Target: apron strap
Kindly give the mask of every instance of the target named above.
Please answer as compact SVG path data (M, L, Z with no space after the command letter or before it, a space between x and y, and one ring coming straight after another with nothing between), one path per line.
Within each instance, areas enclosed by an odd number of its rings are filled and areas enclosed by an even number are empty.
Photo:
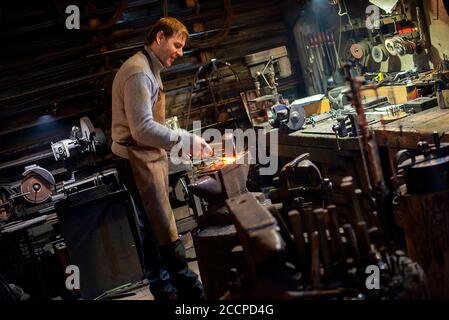
M137 145L136 141L132 140L124 142L118 141L114 141L118 144L125 147L133 147L137 146Z
M152 60L149 54L145 48L144 46L143 49L140 51L143 53L147 60L149 64L151 70L153 70L153 65ZM160 88L159 87L159 92L166 92L163 90L165 89ZM160 97L160 93L159 94Z
M141 50L142 52L145 56L149 64L151 69L153 70L153 66L151 58L149 54L145 48L144 46L142 50Z

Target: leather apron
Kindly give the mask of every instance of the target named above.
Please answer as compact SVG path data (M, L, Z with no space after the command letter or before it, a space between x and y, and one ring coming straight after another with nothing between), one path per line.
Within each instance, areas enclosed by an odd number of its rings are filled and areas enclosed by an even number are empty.
M170 244L179 238L175 219L169 200L168 191L169 187L168 176L168 160L166 151L163 149L137 145L128 147L128 153L129 159L136 185L139 191L142 203L151 226L155 235L160 245ZM156 103L153 107L153 119L160 124L165 125L165 93L161 89ZM150 66L152 62L148 58Z

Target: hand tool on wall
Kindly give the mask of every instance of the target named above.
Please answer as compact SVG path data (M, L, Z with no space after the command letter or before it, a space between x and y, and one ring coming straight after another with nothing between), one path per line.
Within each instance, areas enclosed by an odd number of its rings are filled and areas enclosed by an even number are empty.
M329 48L328 47L326 39L323 32L318 32L317 35L318 38L324 55L323 56L324 60L325 59L328 69L328 74L332 74L332 72L334 68L332 59Z
M326 44L327 50L332 66L332 71L335 71L336 69L336 58L333 49L329 34L325 32L323 32L323 38Z
M330 74L332 75L333 73L336 69L336 62L335 57L332 46L330 40L327 36L327 33L325 32L320 33L322 34L323 40L325 45L328 58L330 65Z
M306 41L302 32L300 32L300 34L305 51L307 58L308 67L306 71L309 76L315 94L317 94L321 92L323 92L321 83L319 75L319 67L318 67L316 59L308 41ZM318 75L318 81L316 78Z
M309 34L308 36L310 47L314 51L314 55L316 60L318 63L318 65L320 73L321 79L325 73L324 65L322 60L320 50L319 52L318 44L313 34Z
M326 35L329 43L330 43L331 47L332 47L335 64L336 69L342 68L341 67L341 65L340 60L336 46L335 39L334 41L334 36L332 32L328 32Z
M331 67L329 66L329 62L326 54L325 49L324 43L322 37L321 37L319 32L313 35L317 44L323 63L325 74L328 75L330 74Z

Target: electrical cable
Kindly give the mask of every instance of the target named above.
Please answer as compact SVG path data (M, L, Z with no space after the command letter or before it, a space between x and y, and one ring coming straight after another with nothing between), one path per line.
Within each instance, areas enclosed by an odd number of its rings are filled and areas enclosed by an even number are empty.
M345 0L342 0L345 8L345 13L341 14L342 15L347 15L349 24L352 26L350 27L353 27L352 20L349 14L349 13ZM340 15L340 13L338 14ZM340 9L341 11L341 8Z
M338 5L338 12L337 14L341 17L345 15L349 16L348 17L349 23L352 27L353 26L352 21L350 17L349 12L347 8L346 2L343 0L330 0L333 2L327 2L331 5ZM343 8L342 9L341 2L339 1L343 1L344 9L346 11L342 12Z

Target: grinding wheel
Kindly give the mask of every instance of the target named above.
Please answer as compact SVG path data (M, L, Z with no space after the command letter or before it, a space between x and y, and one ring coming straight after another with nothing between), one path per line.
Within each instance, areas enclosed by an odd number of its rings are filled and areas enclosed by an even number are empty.
M372 51L372 56L373 60L377 63L380 63L385 61L388 60L389 56L389 54L384 44L382 44L374 47Z
M50 182L40 175L34 172L33 172L26 175L21 184L20 188L24 198L28 201L32 203L41 203L47 200L51 196L52 192L52 186Z
M356 59L360 60L366 57L370 54L370 45L366 42L360 42L352 45L350 49L351 53L352 56Z
M395 47L394 38L390 38L385 40L385 47L389 54L393 56L397 56L398 54L398 53Z
M291 107L290 105L289 117L288 121L286 124L289 129L293 131L299 130L302 129L302 128L305 123L306 114L305 113L304 106L298 106L292 105Z

